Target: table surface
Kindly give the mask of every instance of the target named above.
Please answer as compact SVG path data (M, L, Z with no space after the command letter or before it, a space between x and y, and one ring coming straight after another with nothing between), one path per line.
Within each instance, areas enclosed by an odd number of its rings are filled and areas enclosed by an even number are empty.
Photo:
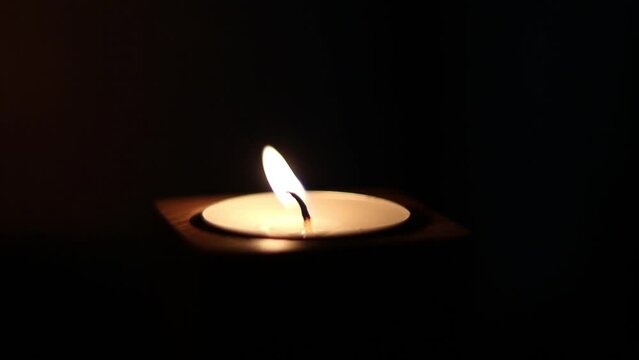
M469 234L468 230L429 208L420 202L399 192L385 189L371 189L364 191L353 191L359 193L381 197L398 203L410 210L411 216L408 221L401 225L384 231L357 236L338 238L310 239L282 239L245 236L228 232L214 227L205 222L201 215L202 211L212 204L240 194L206 195L158 199L154 204L159 213L186 243L201 251L217 254L239 255L244 254L274 254L317 251L345 248L406 245L461 238Z

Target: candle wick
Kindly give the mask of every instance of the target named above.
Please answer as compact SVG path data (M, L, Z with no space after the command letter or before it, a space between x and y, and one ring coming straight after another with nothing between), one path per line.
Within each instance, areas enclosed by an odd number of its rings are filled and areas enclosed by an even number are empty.
M303 219L306 221L311 219L308 209L306 205L299 195L293 192L288 192L297 202L300 207Z
M311 224L311 217L307 207L303 200L302 201L301 197L294 193L289 191L288 193L295 199L300 207L302 216L304 221L305 233L311 232L312 231Z

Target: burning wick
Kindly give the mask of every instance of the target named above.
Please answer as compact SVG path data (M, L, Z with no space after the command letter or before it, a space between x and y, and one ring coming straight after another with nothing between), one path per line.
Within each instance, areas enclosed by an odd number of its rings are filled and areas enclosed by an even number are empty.
M310 215L307 207L303 200L296 194L292 192L287 192L295 199L300 207L302 215L304 222L304 234L312 232L311 221L311 217Z

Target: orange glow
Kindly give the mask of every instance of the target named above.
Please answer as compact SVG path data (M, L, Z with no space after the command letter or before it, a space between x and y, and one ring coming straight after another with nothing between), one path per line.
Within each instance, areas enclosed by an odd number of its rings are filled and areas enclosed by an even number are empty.
M297 249L301 245L297 242L289 240L273 239L261 239L256 241L256 246L259 250L270 253L278 253L290 251Z

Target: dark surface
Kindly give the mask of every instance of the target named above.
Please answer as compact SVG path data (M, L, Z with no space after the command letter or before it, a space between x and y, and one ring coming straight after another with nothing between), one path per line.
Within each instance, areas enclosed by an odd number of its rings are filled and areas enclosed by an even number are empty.
M3 349L42 353L67 352L83 355L109 352L120 354L131 343L142 353L186 352L188 342L170 341L192 327L177 310L213 295L188 292L192 272L209 279L214 268L196 265L198 256L174 244L153 210L153 199L200 194L259 192L267 189L258 159L262 146L269 142L281 151L309 189L339 189L375 186L398 189L470 229L473 236L464 249L396 256L390 269L411 266L412 278L386 288L412 295L412 283L464 284L463 297L451 290L448 299L464 299L441 313L439 324L455 324L444 338L429 337L431 327L422 327L410 341L391 340L391 350L427 354L432 349L467 358L481 353L516 358L596 356L600 358L636 358L638 255L633 144L636 132L636 3L631 1L507 1L403 3L387 1L61 1L11 0L0 2L0 252ZM426 269L432 256L445 265L465 254L470 256L450 278ZM309 261L283 262L281 272L321 272ZM379 338L359 339L362 348L374 350ZM374 268L363 255L347 266ZM253 271L271 268L254 263Z
M465 325L471 315L470 308L472 296L466 272L471 259L468 242L461 238L449 241L423 242L399 246L352 246L320 251L290 252L257 256L222 255L198 250L199 256L183 258L180 275L162 283L163 296L172 302L168 314L180 330L171 341L194 354L208 356L226 355L275 358L379 357L386 358L436 355L449 357L462 354L462 349L455 346L467 336Z

